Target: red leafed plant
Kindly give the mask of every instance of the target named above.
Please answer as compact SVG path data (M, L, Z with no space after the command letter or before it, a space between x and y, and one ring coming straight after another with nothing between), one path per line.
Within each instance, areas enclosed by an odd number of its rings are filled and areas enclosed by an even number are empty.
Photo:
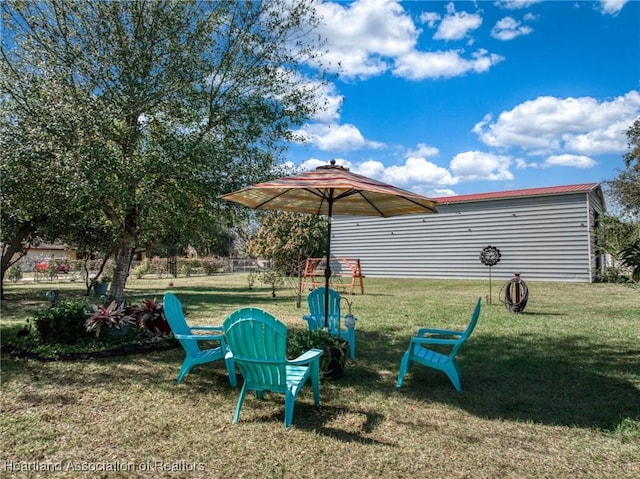
M85 323L87 331L95 331L97 336L99 336L102 328L106 327L110 328L121 329L135 322L134 318L128 312L123 303L121 304L116 301L111 301L108 306L102 305L92 305L88 313L88 317Z
M164 314L163 303L154 299L143 299L142 305L138 306L133 306L129 308L129 313L139 327L147 330L154 334L165 335L171 332L171 330Z

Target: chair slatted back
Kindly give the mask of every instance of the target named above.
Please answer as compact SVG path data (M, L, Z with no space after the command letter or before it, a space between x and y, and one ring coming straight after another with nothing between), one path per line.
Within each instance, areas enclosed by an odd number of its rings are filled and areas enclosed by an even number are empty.
M471 334L475 328L480 314L481 306L481 297L479 297L475 308L470 322L460 338L458 343L454 347L451 352L450 356L454 358L458 351L466 341Z
M269 313L258 308L247 307L237 310L226 319L223 324L226 340L241 371L249 389L261 389L282 392L286 390L286 359L287 327Z
M163 305L164 313L174 335L191 335L192 332L186 321L182 304L178 298L172 292L166 292L163 298ZM201 351L196 340L180 339L180 342L187 353L193 354Z
M312 315L316 318L319 323L318 328L324 327L325 315L325 287L318 287L309 294L307 300L310 313ZM339 293L332 289L329 289L329 307L328 326L330 330L339 329L339 321L341 312L340 307L341 297Z

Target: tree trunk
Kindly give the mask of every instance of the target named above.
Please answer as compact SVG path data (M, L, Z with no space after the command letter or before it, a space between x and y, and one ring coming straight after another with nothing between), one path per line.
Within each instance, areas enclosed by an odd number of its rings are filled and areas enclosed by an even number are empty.
M121 234L117 254L116 252L113 274L113 279L109 295L110 299L120 302L124 301L124 292L135 247L135 239L134 235L127 232Z
M5 300L4 293L4 282L6 273L8 270L16 261L12 261L13 256L23 250L24 250L24 244L32 233L31 224L27 223L22 226L16 233L15 237L4 243L2 249L2 255L0 261L0 298ZM26 249L24 253L20 257L20 258L26 254Z

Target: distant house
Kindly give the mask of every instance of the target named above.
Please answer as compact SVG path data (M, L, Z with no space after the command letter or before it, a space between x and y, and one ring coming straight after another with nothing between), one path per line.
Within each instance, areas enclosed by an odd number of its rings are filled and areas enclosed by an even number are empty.
M59 262L63 262L76 259L76 251L63 244L57 243L53 244L45 243L40 243L35 245L31 245L27 250L26 254L20 261L21 269L24 271L34 271L36 263L43 263L55 260Z
M436 198L438 214L412 215L391 218L335 216L332 223L332 256L360 258L364 276L370 277L482 279L489 278L489 268L480 261L481 251L489 245L498 248L501 254L500 262L492 267L491 276L495 279L510 279L516 271L526 280L581 282L593 282L599 269L603 267L604 255L594 245L594 230L599 227L599 218L606 210L600 184L578 184Z

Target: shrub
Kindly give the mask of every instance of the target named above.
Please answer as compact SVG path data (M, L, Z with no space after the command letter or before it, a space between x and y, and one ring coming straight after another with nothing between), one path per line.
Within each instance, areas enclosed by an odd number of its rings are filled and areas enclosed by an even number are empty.
M624 248L620 252L622 261L626 266L630 268L632 272L631 274L633 281L640 282L640 239L637 239L629 244Z
M11 266L7 272L7 278L12 281L15 282L19 281L23 276L22 271L19 264L13 264L15 265Z
M200 260L201 265L203 268L206 275L212 275L220 272L224 270L225 264L224 260L221 258L211 257L207 257Z
M168 271L168 262L166 258L162 258L158 256L154 256L151 260L150 265L150 269L152 273L157 274L161 279Z
M248 278L249 285L249 289L252 289L256 279L267 285L271 286L271 291L272 297L276 298L276 288L284 283L283 275L279 272L273 269L269 269L265 268L254 272L249 273Z
M322 350L324 353L320 359L320 370L324 377L337 378L343 374L343 369L346 363L347 354L349 345L347 341L334 338L329 332L322 330L306 330L296 332L288 336L287 345L287 355L290 359L294 359L310 349L314 348Z
M601 271L602 272L598 271L597 276L596 274L595 282L606 283L625 283L629 282L629 278L618 268L610 266Z
M189 277L200 268L200 263L199 259L195 258L177 258L177 264L178 274L181 274L187 277Z
M43 342L64 344L68 345L75 344L89 336L85 328L85 322L87 314L88 306L87 302L82 300L63 300L48 309L40 311L36 314L34 319L39 330L41 339Z
M146 260L141 261L138 265L133 268L131 273L136 279L140 279L146 274L150 273L151 269L150 265L148 260L144 259Z

